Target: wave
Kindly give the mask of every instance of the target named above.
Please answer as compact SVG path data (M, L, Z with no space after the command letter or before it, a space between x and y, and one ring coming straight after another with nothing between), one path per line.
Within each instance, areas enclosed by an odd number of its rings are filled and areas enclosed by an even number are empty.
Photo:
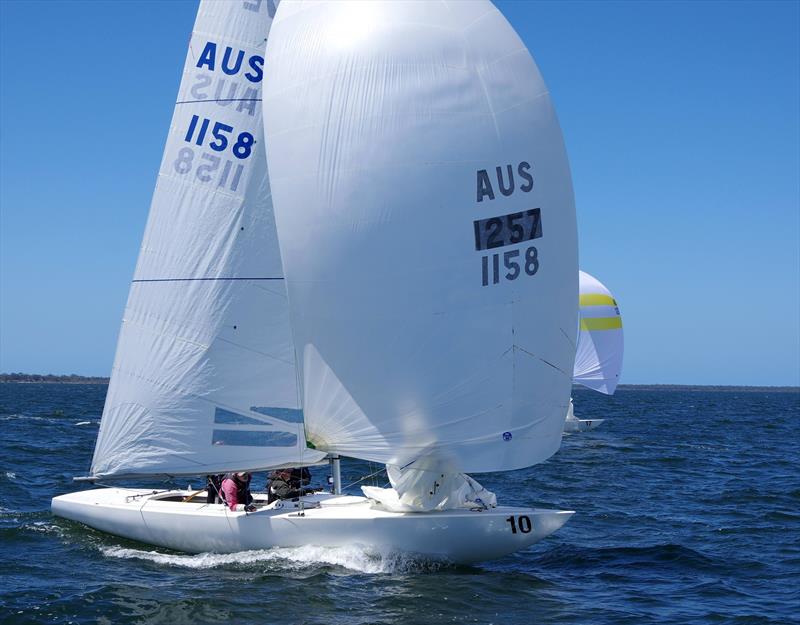
M20 413L0 414L0 422L5 421L22 421L43 422L61 424L65 424L65 418L70 417L63 411L59 410L55 410L45 415L36 415ZM79 426L84 425L99 424L100 419L96 417L89 420L85 419L73 424Z
M14 413L16 414L10 414L0 415L0 421L22 420L39 421L53 421L53 419L41 416L20 414Z
M273 565L291 571L329 566L336 567L357 573L374 574L394 574L429 571L441 568L446 563L400 552L379 552L357 545L338 547L309 546L304 546L245 551L225 554L212 553L190 554L174 554L120 547L100 547L101 552L108 557L143 560L163 565L194 569L209 569L223 567L250 566L260 564Z
M0 541L5 545L12 545L19 541L25 542L33 535L38 534L55 536L61 538L65 536L65 529L51 519L42 519L42 513L36 512L27 512L3 510L0 514Z
M551 550L540 558L540 563L561 565L580 566L589 568L599 566L606 568L622 567L627 568L642 568L647 569L671 567L687 568L703 571L712 571L725 567L725 563L720 562L693 549L677 544L668 543L645 546L610 546L594 548L583 548L575 546L564 546Z
M63 536L64 533L62 528L56 524L50 521L35 521L23 524L20 529L33 532L48 534L53 534L59 536Z

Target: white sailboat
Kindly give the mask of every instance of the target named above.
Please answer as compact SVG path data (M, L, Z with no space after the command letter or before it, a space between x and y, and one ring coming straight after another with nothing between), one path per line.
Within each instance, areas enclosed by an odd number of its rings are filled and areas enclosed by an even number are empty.
M604 419L578 419L574 413L574 404L572 399L570 399L569 405L564 425L564 431L568 433L577 433L587 431L596 428L606 420Z
M540 463L558 450L570 392L577 326L577 239L570 173L558 122L537 67L516 33L490 2L282 2L277 13L269 0L201 2L121 334L89 480L206 474L315 464L341 455L387 463L392 488L363 488L364 496L342 495L338 478L332 492L272 503L256 492L256 512L239 511L189 498L189 491L110 488L86 490L53 498L52 512L113 534L187 552L221 552L305 545L363 545L367 550L408 552L464 563L496 558L531 545L561 527L573 512L504 506L464 472L506 471Z
M606 286L588 273L579 271L579 283L580 325L573 377L574 382L601 393L610 395L614 393L621 374L624 348L624 339L621 314L616 300ZM605 419L578 419L574 414L571 398L564 426L565 432L575 433L597 428Z

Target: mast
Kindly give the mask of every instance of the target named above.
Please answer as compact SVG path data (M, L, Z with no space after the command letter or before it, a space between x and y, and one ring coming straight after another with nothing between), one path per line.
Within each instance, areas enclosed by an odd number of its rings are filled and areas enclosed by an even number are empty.
M342 494L340 456L337 454L331 454L329 457L331 471L332 491L333 494L337 495Z

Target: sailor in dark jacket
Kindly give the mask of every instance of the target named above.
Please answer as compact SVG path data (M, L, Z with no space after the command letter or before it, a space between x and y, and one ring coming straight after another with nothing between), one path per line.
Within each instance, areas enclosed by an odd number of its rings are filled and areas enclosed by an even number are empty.
M216 474L212 475L207 475L207 504L215 504L223 503L222 495L221 494L222 482L224 478L224 474Z
M315 492L313 488L304 488L311 482L311 475L308 468L293 468L291 469L283 469L274 471L270 474L267 485L268 491L268 500L271 502L277 499L291 499Z

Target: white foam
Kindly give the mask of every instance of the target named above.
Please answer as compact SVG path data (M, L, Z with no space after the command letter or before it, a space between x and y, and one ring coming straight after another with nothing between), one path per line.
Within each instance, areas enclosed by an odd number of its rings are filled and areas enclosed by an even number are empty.
M34 522L25 524L25 529L31 531L50 534L50 533L59 535L59 536L63 535L62 529L53 523L46 521L34 521Z
M8 471L10 472L5 472L5 477L10 480L16 480L16 474L13 472L12 472Z
M394 553L379 554L357 545L343 547L328 547L308 546L247 551L227 554L204 553L193 555L171 554L118 547L100 547L103 554L109 557L144 560L164 565L198 569L205 569L235 565L274 564L293 570L316 567L322 565L334 566L359 573L376 574L400 573L439 567L442 564L417 558L408 554Z
M52 418L33 415L16 414L6 415L0 416L0 421L20 420L41 421L47 421L49 422L56 421Z
M74 424L76 426L90 425L91 423L91 421L82 421Z

